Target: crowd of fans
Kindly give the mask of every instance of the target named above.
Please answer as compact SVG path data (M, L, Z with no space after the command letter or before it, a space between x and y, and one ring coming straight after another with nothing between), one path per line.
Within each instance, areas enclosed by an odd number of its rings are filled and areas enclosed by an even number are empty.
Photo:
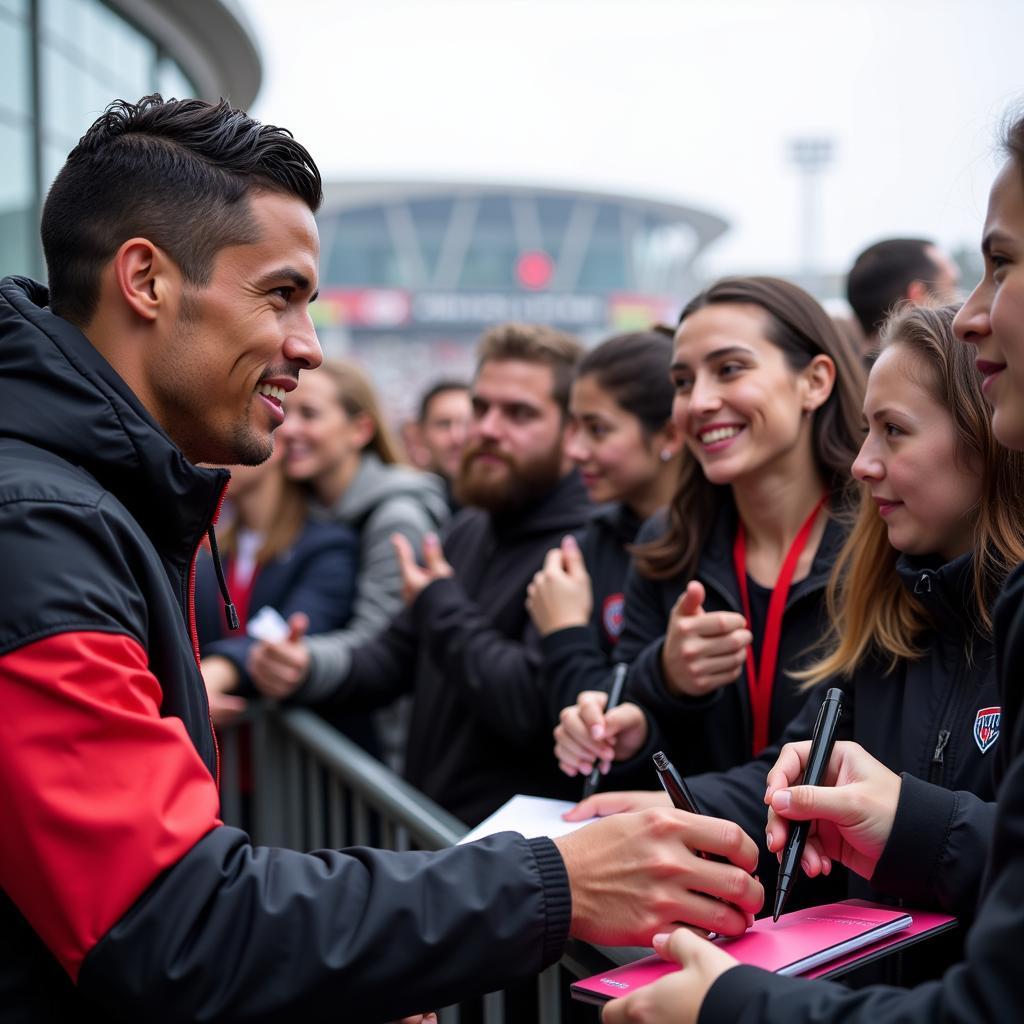
M229 107L150 100L113 107L74 152L49 198L43 224L53 295L23 278L4 281L0 508L27 510L5 524L7 565L33 583L1 609L7 721L0 743L9 836L3 849L0 987L42 1021L78 1005L155 1019L326 1020L332 999L349 999L350 1020L378 1020L530 975L557 958L567 933L606 943L647 941L688 969L606 1010L606 1020L1009 1020L1024 1004L1011 952L1021 934L1020 741L998 722L1019 705L1020 577L1010 575L1024 559L1024 392L1016 365L1024 304L997 306L1024 243L1024 119L1011 129L985 232L986 277L962 307L955 264L927 239L886 239L860 253L847 276L853 322L837 322L804 290L778 277L724 277L685 301L678 323L613 337L590 349L551 325L506 323L483 333L471 381L438 380L397 444L371 380L354 364L321 360L304 308L316 287L312 243L320 179L307 153L282 133L274 154L241 144L197 161L186 183L159 147L190 149L254 125ZM216 818L215 761L187 633L193 540L195 652L214 726L231 729L257 698L310 706L471 827L518 793L574 799L596 766L602 787L569 815L607 819L556 842L503 837L440 854L261 851ZM809 905L852 896L947 910L965 925L955 937L861 974L848 989L763 977L675 924L742 933L772 883L790 819L814 819L798 900ZM255 330L229 303L236 263L146 237L173 231L148 209L112 228L113 187L219 192L242 190L215 200L224 249L264 266L272 327ZM797 786L824 689L840 684L849 700L826 791ZM255 346L263 329L268 354L234 424L222 417L240 358L222 368L218 345ZM648 766L660 748L686 777L704 815L674 812ZM74 883L109 858L119 873L100 899ZM202 936L229 936L222 975L209 979ZM607 706L614 668L628 666L621 702ZM81 270L81 252L105 252L93 272ZM193 305L190 273L214 306ZM17 412L48 410L29 432ZM302 957L280 949L303 931ZM246 194L245 224L227 209ZM252 402L272 425L253 427Z

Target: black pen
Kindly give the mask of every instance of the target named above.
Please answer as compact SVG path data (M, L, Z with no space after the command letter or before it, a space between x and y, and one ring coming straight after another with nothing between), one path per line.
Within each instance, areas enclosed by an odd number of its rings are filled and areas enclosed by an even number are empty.
M801 785L820 786L831 757L837 729L843 710L844 694L839 688L829 688L826 694L815 724L807 765ZM797 872L810 828L811 822L790 822L790 830L781 858L772 921L777 921L785 905L793 878Z
M655 767L662 785L673 804L675 808L694 814L701 813L692 794L674 766L663 751L656 751L653 756Z
M606 715L617 706L621 699L628 668L627 663L620 663L615 666L609 698L604 711ZM599 762L595 764L584 785L583 792L583 799L589 798L596 791L601 776Z

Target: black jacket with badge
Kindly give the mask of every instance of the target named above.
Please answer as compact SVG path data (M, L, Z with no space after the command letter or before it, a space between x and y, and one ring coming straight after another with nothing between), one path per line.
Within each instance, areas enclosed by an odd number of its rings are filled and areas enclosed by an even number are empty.
M727 770L752 758L753 724L745 665L736 681L698 699L671 694L663 676L661 657L667 625L673 606L689 581L680 576L662 582L644 578L633 569L627 582L625 623L617 657L631 664L628 697L644 708L652 725L647 745L635 759L613 770L618 788L631 784L649 788L654 780L649 753L661 745L682 775ZM829 519L808 575L791 586L784 612L770 714L769 739L773 742L804 705L805 697L798 683L785 674L808 663L827 627L824 593L845 532L834 517ZM724 501L700 558L696 578L706 587L705 611L743 611L732 556L737 519L732 501ZM654 539L664 531L664 514L647 521L637 538L637 544Z
M46 289L23 278L0 281L0 561L6 574L0 607L0 1022L218 1021L223 1022L375 1022L425 1010L535 973L558 958L568 930L571 904L565 869L554 843L507 834L435 854L364 850L299 852L253 847L245 833L220 823L216 750L194 641L191 589L196 551L212 520L228 474L191 465L81 331L49 312Z
M540 640L546 686L551 702L553 727L562 708L574 702L581 691L609 689L612 664L619 660L617 651L624 620L624 591L630 565L629 545L633 543L642 524L638 517L623 503L599 507L579 537L580 550L591 582L593 607L590 624L554 631Z
M985 859L966 862L960 870L977 874L980 897L974 920L966 935L964 959L938 979L907 991L883 985L852 991L835 984L787 978L742 965L723 973L710 988L700 1008L698 1024L908 1024L986 1024L1019 1021L1024 1003L1024 974L1019 963L1024 940L1024 724L1021 667L1024 663L1024 569L1021 565L1009 579L995 611L995 648L1001 711L1000 735L993 749L997 796L991 842Z
M759 874L769 890L774 884L777 862L762 846L767 813L763 800L766 776L784 743L810 739L826 687L841 686L848 701L836 738L854 741L904 779L893 833L870 884L851 873L848 892L840 895L875 899L900 898L909 906L934 907L968 920L976 908L979 880L976 865L983 861L990 844L994 809L994 765L998 743L999 701L992 644L977 630L972 556L968 554L944 565L937 559L900 558L896 571L926 610L933 625L920 639L921 658L901 662L889 673L887 659L869 657L849 678L825 681L806 695L806 703L775 744L755 760L724 773L699 775L688 779L696 799L707 813L737 821L763 849ZM795 889L815 903L814 885L801 877Z
M592 508L576 472L566 474L545 498L502 519L470 507L458 514L443 540L443 551L455 575L429 584L380 637L355 649L348 673L340 680L329 700L347 708L364 709L385 705L403 692L414 693L405 773L413 784L469 825L476 824L516 793L553 796L573 796L579 788L559 773L551 752L551 702L544 685L538 639L525 608L526 589L548 551L585 522Z

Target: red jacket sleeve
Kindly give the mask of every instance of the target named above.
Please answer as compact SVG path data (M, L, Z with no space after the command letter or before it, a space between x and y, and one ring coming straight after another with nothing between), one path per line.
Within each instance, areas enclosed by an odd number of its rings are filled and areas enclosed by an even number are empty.
M77 632L54 635L16 649L0 659L0 775L5 783L0 789L0 884L74 980L86 954L163 871L177 861L217 824L219 800L214 781L191 743L179 718L160 718L161 691L138 641L125 635L100 632Z

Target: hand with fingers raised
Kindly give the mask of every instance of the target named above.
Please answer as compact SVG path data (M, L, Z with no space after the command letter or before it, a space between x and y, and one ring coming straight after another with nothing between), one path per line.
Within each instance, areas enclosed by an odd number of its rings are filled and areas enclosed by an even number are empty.
M412 604L425 587L436 580L453 576L455 571L445 558L438 535L429 532L423 538L424 565L420 566L417 561L410 541L402 534L394 533L390 539L398 561L402 577L402 596L406 605Z
M666 684L671 693L681 696L702 697L736 680L741 673L752 638L744 616L734 612L704 612L705 589L699 581L691 581L676 602L670 614L661 660Z
M563 538L560 547L550 550L545 557L543 568L536 573L527 589L526 607L539 633L544 636L562 629L589 624L593 606L592 584L578 544L574 537L569 535Z

